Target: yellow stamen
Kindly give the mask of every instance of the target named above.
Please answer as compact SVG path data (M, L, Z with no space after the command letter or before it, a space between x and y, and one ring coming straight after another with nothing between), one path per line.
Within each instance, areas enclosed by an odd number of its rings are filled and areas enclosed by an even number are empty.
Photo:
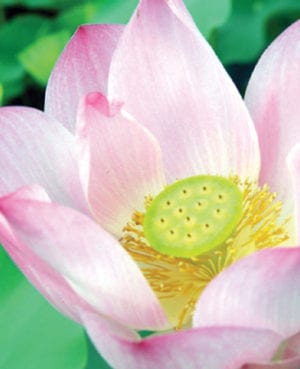
M240 188L243 196L243 207L241 219L233 232L227 240L213 250L195 257L185 258L161 254L150 246L144 235L143 225L145 212L134 211L130 222L124 227L121 242L124 247L139 265L143 273L165 308L176 329L180 329L189 323L196 302L201 292L215 276L227 267L239 259L263 248L269 248L280 245L289 238L286 228L288 220L280 221L282 203L276 200L276 194L270 192L268 186L259 187L256 182L248 180L242 182L236 175L229 179ZM153 200L151 196L147 196L145 200L145 211L149 207Z

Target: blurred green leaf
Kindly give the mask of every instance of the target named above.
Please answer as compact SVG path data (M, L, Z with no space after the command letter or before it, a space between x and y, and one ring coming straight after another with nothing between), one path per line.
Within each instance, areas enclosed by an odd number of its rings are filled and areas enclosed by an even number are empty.
M185 2L187 7L191 13L197 25L204 36L208 37L212 31L214 29L220 26L225 23L229 16L231 11L231 0L186 0Z
M8 6L19 5L32 8L43 8L56 9L60 9L68 7L78 3L78 4L83 2L85 1L79 0L0 0L0 5Z
M0 107L2 105L3 97L3 86L0 82Z
M99 4L87 3L88 4L79 5L66 10L60 13L53 24L56 29L67 29L74 32L79 25L87 23L91 23L95 16L99 8Z
M37 40L29 46L19 53L18 57L23 67L36 81L42 85L46 85L48 79L52 69L57 59L71 35L70 31L64 30L42 37Z
M67 319L53 309L37 292L25 279L13 264L5 253L0 247L0 345L1 349L0 354L0 368L15 369L82 369L85 367L87 358L86 343L85 337L81 327Z
M4 101L17 95L23 92L25 71L17 57L18 53L28 45L40 35L42 35L46 33L49 26L49 21L44 17L33 15L26 15L17 17L1 26L0 29L0 83L2 83L4 90Z
M92 20L93 23L121 23L119 24L127 23L136 7L138 3L138 0L103 0L100 2L98 2L98 10L93 19ZM97 3L95 0L94 2L96 5Z
M231 15L226 23L217 30L214 45L217 53L221 59L226 64L236 62L247 62L255 59L263 49L267 43L266 34L266 24L268 19L274 15L286 12L294 12L300 10L300 4L299 0L242 0L233 0L233 6Z

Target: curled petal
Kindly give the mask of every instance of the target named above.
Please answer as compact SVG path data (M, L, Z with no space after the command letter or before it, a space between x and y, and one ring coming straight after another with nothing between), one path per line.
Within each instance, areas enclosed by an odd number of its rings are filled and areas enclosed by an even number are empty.
M80 163L82 181L89 205L98 222L107 230L119 236L122 229L130 219L134 210L144 208L145 195L154 195L162 189L165 183L159 146L150 133L136 122L126 119L116 106L110 105L104 96L99 93L90 93L83 101L79 112L78 125L79 144L81 148Z

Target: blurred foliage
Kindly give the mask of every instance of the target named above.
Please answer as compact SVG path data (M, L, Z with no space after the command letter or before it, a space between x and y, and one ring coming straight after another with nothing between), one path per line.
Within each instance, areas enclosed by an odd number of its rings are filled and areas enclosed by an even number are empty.
M17 103L42 107L43 101L43 91L50 73L56 60L70 36L79 24L86 23L127 23L138 0L89 0L84 1L76 0L0 0L0 82L2 86L2 104ZM241 80L237 77L236 82L239 88L243 90L254 61L275 36L300 15L300 0L186 0L186 4L201 31L210 42L218 55L229 71L237 70L233 65L242 63L247 64L246 73L242 69ZM35 92L39 98L33 99Z
M87 353L85 336L81 327L65 318L51 307L25 279L21 273L13 264L4 251L0 248L0 341L0 368L7 369L83 369L87 361Z
M138 1L137 0L0 0L0 104L14 104L29 105L42 108L44 89L53 66L67 41L78 25L84 23L127 23ZM0 347L0 368L15 369L108 369L109 367L97 353L84 334L82 329L59 314L34 290L0 248ZM258 57L271 41L285 28L300 16L300 0L185 0L186 4L200 29L211 44L239 88L243 91Z

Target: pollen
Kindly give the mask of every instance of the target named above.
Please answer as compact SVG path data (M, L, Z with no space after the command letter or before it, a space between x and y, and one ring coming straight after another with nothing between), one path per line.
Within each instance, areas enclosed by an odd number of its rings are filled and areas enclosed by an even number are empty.
M276 199L276 194L270 192L268 186L259 187L256 182L249 180L241 181L236 175L229 178L205 175L187 178L168 186L156 197L146 196L144 211L135 211L123 230L121 244L139 265L141 270L159 299L175 329L180 329L185 326L189 326L195 305L202 291L211 280L224 269L241 258L259 250L281 245L290 238L286 229L289 219L281 220L282 203Z

